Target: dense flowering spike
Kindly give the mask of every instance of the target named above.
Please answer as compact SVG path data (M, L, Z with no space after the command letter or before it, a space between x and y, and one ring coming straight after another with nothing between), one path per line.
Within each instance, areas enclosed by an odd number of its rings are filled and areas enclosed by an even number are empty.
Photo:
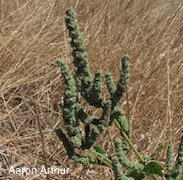
M130 73L130 61L128 56L126 55L124 56L123 56L121 61L122 65L122 72L119 80L117 86L116 90L113 96L112 103L114 107L120 100L124 95L124 93L125 93L127 89L127 85L129 81Z
M176 164L177 168L178 166L183 167L183 141L183 137L182 135L181 139L178 152L178 156L176 162L177 160ZM183 169L182 167L182 172L183 170Z
M128 136L129 132L129 126L128 121L125 115L125 113L123 109L116 105L111 113L111 121L112 121L116 119L118 122L122 131L124 131Z
M64 133L63 133L61 129L57 129L55 130L56 134L63 143L64 146L67 152L67 154L70 158L71 157L74 155L74 150L72 146L70 144L68 139Z
M175 166L177 177L175 178L179 179L183 179L183 135L181 138L179 147L178 152L178 156L176 160L176 165Z
M118 180L129 180L129 178L125 176L125 175L122 170L122 166L119 161L117 156L114 156L111 158L112 162L112 167L115 175L115 179Z
M169 145L168 150L166 162L168 172L170 172L173 168L173 161L172 163L173 157L173 146L171 143L170 146Z
M178 151L178 155L177 157L175 166L173 167L172 161L173 151L172 145L169 146L167 154L167 161L166 159L168 173L165 175L167 180L180 180L178 179L182 180L183 178L183 137L182 135Z
M99 71L97 72L96 73L94 79L93 85L90 91L89 96L87 99L88 99L90 105L93 105L97 107L101 107L102 105L102 73L103 72Z
M122 71L124 76L126 87L128 85L130 77L130 60L128 56L129 55L124 55L126 56L123 56L121 61L122 65Z
M111 98L112 99L114 94L116 90L116 85L114 83L111 73L106 73L106 76L105 76L108 88Z
M67 28L69 31L69 36L71 37L71 41L72 53L74 60L74 64L77 68L77 70L74 77L76 81L76 85L79 91L83 93L82 94L86 99L86 95L89 91L92 86L93 82L93 80L90 70L88 62L87 54L84 47L82 36L80 35L79 26L76 14L72 8L70 8L66 11L66 15L65 20Z
M79 128L79 124L77 116L79 109L80 111L80 106L78 100L75 84L74 78L73 77L68 66L64 63L60 61L57 62L61 69L61 72L64 78L65 88L64 98L63 113L64 122L68 132L68 139L72 147L81 147L82 145L82 136L81 132Z
M136 168L136 164L132 161L131 161L127 158L125 153L126 153L123 148L123 144L121 139L117 138L114 140L115 148L116 156L118 157L119 161L120 162L122 166L133 169Z
M103 113L102 117L100 121L100 124L105 127L107 127L109 123L111 111L111 102L109 99L104 105L103 109Z

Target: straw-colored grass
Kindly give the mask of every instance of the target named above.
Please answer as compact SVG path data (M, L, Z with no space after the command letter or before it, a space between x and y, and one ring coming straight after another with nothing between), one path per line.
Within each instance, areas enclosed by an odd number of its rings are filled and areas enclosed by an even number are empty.
M117 82L120 69L119 62L123 54L129 54L131 61L131 78L129 87L130 111L130 117L133 127L133 141L142 154L148 155L161 145L167 138L171 139L176 149L183 131L183 33L183 5L182 0L134 0L120 0L108 1L96 0L92 1L80 0L75 1L53 0L0 0L0 137L0 179L101 179L114 179L112 171L108 168L94 165L86 166L74 163L68 159L62 144L55 135L54 128L62 126L62 122L60 106L64 89L59 69L56 64L57 58L64 58L72 68L72 59L68 33L65 26L64 19L66 9L71 6L78 13L78 18L88 55L92 73L99 69L112 72ZM8 174L10 166L34 168L40 169L46 163L48 167L54 166L70 167L69 175L52 175L36 174L24 175ZM98 139L101 144L110 149L112 147L108 132L104 132L105 136ZM167 147L166 145L163 150L157 154L158 160L164 163ZM111 139L118 135L115 129L109 128ZM107 98L105 91L103 96Z

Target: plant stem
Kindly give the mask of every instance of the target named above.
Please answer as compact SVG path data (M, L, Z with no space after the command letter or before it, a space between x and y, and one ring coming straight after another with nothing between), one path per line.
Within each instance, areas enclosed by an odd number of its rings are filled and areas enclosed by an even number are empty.
M138 158L144 165L145 161L144 159L135 147L132 142L127 135L122 129L121 132L122 135L128 143ZM121 129L119 124L117 120L114 120L114 121L118 127L119 128Z
M99 160L109 167L112 167L112 163L111 159L102 154L95 151L93 151L93 152Z

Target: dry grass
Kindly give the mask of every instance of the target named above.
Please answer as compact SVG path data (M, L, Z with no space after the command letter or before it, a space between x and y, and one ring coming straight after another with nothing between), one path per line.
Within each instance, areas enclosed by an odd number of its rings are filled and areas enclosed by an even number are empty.
M0 162L1 170L0 179L46 179L46 175L38 174L23 176L8 174L9 166L28 167L35 167L39 169L47 161L48 166L56 165L70 168L70 175L50 175L50 179L113 179L113 175L110 169L104 167L91 165L87 167L73 163L68 159L62 144L55 135L54 129L62 125L59 106L63 93L63 83L60 75L60 71L55 62L59 58L63 58L71 65L72 59L68 36L64 21L64 14L67 8L71 6L76 10L90 61L92 72L99 68L105 71L111 71L117 82L119 75L119 60L123 54L128 53L131 58L131 80L129 90L129 98L132 103L130 107L130 116L133 126L133 140L140 152L148 156L169 137L172 137L173 144L177 148L179 139L183 131L183 81L183 36L183 5L181 0L174 1L170 0L124 0L107 1L97 0L92 1L80 0L75 1L53 0L39 0L35 1L27 0L0 0L0 7L0 84ZM164 150L158 153L158 160L164 162L167 145ZM107 137L98 140L107 147L112 146ZM112 138L118 135L114 129L110 128ZM104 92L104 97L108 96ZM46 159L44 149L46 153Z

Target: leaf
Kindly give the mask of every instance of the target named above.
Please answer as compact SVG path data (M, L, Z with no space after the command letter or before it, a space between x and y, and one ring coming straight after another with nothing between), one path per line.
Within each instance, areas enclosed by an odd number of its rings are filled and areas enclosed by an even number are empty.
M163 168L161 164L155 161L150 161L152 162L148 162L145 166L143 170L147 175L156 174L160 176L163 176L163 171L162 173L163 169Z
M98 145L95 145L94 147L95 151L101 154L106 154L106 152L104 148Z

